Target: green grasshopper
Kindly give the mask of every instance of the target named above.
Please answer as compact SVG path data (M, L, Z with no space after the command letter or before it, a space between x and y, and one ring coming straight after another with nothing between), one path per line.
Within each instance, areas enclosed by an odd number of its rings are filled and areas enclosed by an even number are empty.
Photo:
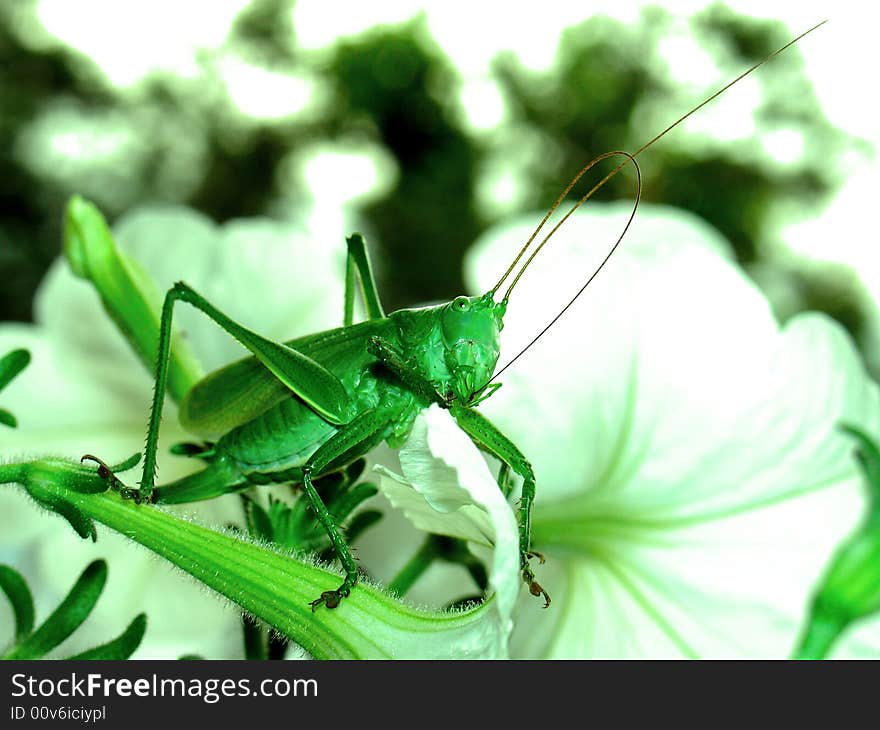
M510 469L522 479L519 513L520 572L532 595L551 601L530 567L531 552L529 523L537 479L528 460L511 440L474 408L498 389L499 336L511 292L534 258L561 224L612 176L631 162L638 175L639 188L627 227L635 215L642 181L635 157L715 97L816 28L812 28L765 58L662 131L632 154L616 150L600 156L585 166L564 190L495 286L482 296L459 296L446 304L384 313L362 235L348 237L343 326L281 343L271 341L232 320L186 284L178 281L166 294L161 315L154 391L139 489L128 488L95 456L82 457L99 463L99 473L125 497L136 501L169 504L202 500L268 483L298 483L303 489L344 570L345 577L338 589L323 592L310 606L336 608L356 584L359 574L350 550L312 481L343 468L384 441L396 449L406 441L418 413L435 403L446 409L476 445L502 463L498 486L505 485ZM171 352L173 308L179 300L195 306L253 354L206 376L189 391L180 404L180 422L190 432L213 443L198 455L207 463L201 472L155 487L157 443ZM495 296L528 250L541 229L580 178L598 162L613 155L625 158L568 211L530 254L499 301ZM504 369L526 351L573 303L608 260L626 233L626 227L604 260L564 309ZM360 288L367 320L354 324L355 289Z

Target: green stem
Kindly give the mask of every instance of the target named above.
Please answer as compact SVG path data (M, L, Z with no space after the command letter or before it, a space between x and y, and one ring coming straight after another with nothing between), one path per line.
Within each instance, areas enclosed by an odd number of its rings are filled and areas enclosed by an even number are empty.
M253 542L239 534L215 531L148 505L136 505L113 492L86 494L93 489L94 473L84 478L81 466L53 461L51 473L42 462L0 465L0 483L18 482L44 506L64 501L86 516L145 546L294 641L316 658L459 658L500 657L505 654L506 630L499 627L492 599L469 611L450 613L419 610L405 604L374 587L359 583L339 608L311 610L308 603L340 582L338 575L272 547Z
M26 467L24 464L8 463L0 463L0 484L11 483L23 483L24 476L26 471Z
M397 595L404 596L424 573L438 555L436 543L432 536L428 536L417 551L403 567L391 582L388 587L391 592Z
M792 659L805 660L819 660L827 658L831 648L845 627L844 623L838 619L814 611L797 647L792 655Z

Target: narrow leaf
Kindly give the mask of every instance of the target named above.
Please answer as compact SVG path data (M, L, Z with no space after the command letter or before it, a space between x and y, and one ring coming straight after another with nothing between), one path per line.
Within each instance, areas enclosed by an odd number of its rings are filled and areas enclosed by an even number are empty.
M11 428L17 428L17 420L14 415L7 410L0 408L0 423L7 426Z
M364 510L353 517L346 529L345 533L347 538L350 543L354 543L365 531L380 521L384 514L378 510Z
M124 660L129 658L139 646L145 633L147 624L146 614L141 613L134 619L120 636L106 643L67 658L71 660Z
M346 468L345 471L346 478L348 483L355 483L362 476L366 469L367 461L363 458L359 458Z
M341 524L351 513L356 507L366 500L374 496L378 493L378 488L372 484L366 482L356 486L356 487L332 500L328 505L328 509L334 517L337 524Z
M111 470L116 474L123 473L135 467L140 461L143 455L139 452L137 452L120 463L111 466Z
M90 614L102 591L107 577L107 566L103 560L96 560L87 566L68 594L57 608L35 632L17 646L6 657L10 659L33 659L40 658L57 646L72 634Z
M0 359L0 390L7 386L29 363L31 359L30 353L24 349L18 349L10 352Z
M169 449L169 452L175 455L183 456L192 458L195 457L200 457L204 458L212 453L211 447L205 444L188 442L181 442L172 445Z
M246 524L249 534L257 538L272 541L274 538L274 532L272 522L268 514L258 503L246 496L242 495L246 520Z
M6 565L0 565L0 587L11 603L14 615L15 625L15 639L18 644L32 631L34 620L34 606L32 596L25 580L16 570Z
M78 535L84 539L91 539L94 543L98 537L94 522L68 501L37 491L32 488L26 488L31 497L45 508L57 514L66 520Z

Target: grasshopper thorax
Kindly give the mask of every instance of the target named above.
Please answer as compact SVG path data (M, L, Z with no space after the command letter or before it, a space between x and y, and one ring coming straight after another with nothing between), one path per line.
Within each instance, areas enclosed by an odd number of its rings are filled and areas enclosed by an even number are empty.
M411 382L424 383L427 396L445 406L471 404L483 391L493 376L500 352L499 336L507 303L493 301L492 292L476 297L460 296L447 303L418 309L399 310L388 317L396 323L402 353L406 353L401 374L406 381L408 371Z

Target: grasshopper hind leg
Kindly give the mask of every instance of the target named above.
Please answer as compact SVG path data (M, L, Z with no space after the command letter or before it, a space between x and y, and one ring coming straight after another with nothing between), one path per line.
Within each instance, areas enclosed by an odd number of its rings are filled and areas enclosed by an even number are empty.
M235 493L252 485L235 467L230 460L222 456L209 462L205 468L193 474L181 478L155 488L147 496L143 490L127 486L115 473L132 467L126 463L112 467L96 456L89 454L82 456L81 461L92 461L98 465L98 476L106 480L110 490L118 492L123 499L131 500L138 504L151 503L176 504L202 501L230 493Z

